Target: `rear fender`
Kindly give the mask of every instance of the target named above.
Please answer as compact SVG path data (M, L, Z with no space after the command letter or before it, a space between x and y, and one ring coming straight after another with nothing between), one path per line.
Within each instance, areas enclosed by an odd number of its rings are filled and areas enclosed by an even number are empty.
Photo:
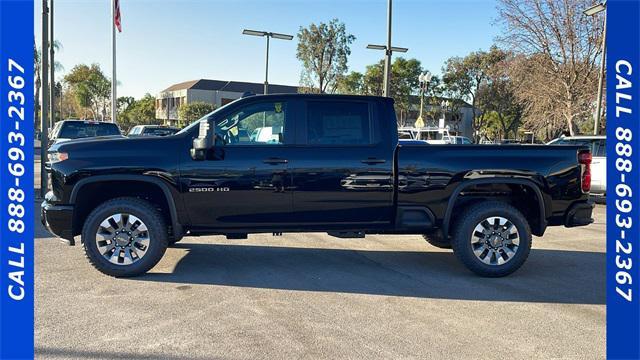
M531 189L535 193L537 200L540 220L538 226L534 229L532 229L534 234L539 235L543 234L547 226L545 206L544 198L540 189L533 181L525 179L509 178L487 178L483 179L479 179L464 181L455 188L449 199L442 226L443 235L445 238L449 236L451 219L454 207L461 192L465 189L471 186L485 184L515 184L525 186Z

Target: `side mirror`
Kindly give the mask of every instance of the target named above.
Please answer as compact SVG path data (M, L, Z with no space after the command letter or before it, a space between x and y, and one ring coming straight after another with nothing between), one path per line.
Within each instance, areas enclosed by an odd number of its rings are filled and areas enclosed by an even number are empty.
M193 139L192 147L190 151L191 156L193 160L201 161L206 159L207 151L213 147L215 143L215 122L211 119L207 119L201 121L199 125L199 133L197 138Z

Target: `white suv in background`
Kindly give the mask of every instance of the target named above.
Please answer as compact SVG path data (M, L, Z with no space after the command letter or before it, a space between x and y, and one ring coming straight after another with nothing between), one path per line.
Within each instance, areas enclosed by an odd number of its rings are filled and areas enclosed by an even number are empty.
M592 155L592 161L591 170L592 174L591 189L591 193L595 195L606 195L606 136L602 135L596 136L584 136L562 137L551 141L546 145L584 145L590 147Z

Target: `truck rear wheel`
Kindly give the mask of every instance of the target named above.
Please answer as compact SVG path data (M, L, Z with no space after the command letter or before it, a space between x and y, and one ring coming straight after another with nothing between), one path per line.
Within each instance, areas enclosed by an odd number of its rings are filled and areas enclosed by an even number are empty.
M143 274L157 264L164 254L168 245L167 230L163 217L151 204L146 201L135 198L117 198L105 202L93 210L86 219L82 232L82 237L86 256L91 264L104 274L116 277L128 277Z
M508 204L497 201L487 201L472 205L463 212L454 225L452 239L452 245L456 256L468 269L481 276L490 277L501 277L512 273L520 268L527 258L530 252L532 241L530 226L520 211Z

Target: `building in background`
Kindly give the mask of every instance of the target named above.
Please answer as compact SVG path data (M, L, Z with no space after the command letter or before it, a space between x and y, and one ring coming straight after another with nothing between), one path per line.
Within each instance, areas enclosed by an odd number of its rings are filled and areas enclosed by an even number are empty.
M179 83L171 86L157 94L156 98L155 109L156 119L165 120L165 125L177 125L178 119L178 110L181 105L197 102L203 102L212 104L218 107L226 104L241 97L244 93L249 92L255 94L263 94L264 84L260 83L200 79ZM269 93L298 93L298 87L281 85L269 84Z

